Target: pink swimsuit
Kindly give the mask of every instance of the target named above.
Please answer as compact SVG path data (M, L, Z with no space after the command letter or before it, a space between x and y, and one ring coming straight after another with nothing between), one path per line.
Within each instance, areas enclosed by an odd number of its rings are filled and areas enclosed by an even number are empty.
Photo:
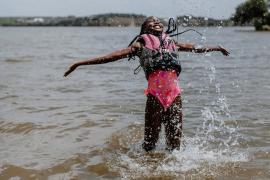
M181 89L178 85L177 75L176 71L172 70L173 71L168 71L156 70L156 71L150 74L148 80L148 87L145 91L145 95L149 93L156 97L160 102L163 106L165 110L169 107L170 107L176 97L181 93Z

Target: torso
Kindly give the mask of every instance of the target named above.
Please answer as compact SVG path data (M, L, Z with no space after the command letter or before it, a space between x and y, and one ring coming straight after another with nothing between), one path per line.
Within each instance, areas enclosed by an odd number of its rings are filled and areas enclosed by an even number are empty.
M144 70L146 77L148 81L148 87L145 91L146 94L150 93L157 98L164 108L165 109L169 107L173 102L176 97L181 93L181 89L178 84L178 77L181 71L181 66L176 53L175 52L176 46L173 40L167 35L163 33L163 42L157 37L153 35L149 34L142 34L140 40L143 44L143 46L138 54L140 59L140 63Z
M157 70L155 71L149 75L148 82L148 87L145 92L147 94L149 93L156 97L160 102L163 105L164 109L168 108L173 102L176 97L181 93L181 89L178 84L178 79L176 71L172 70L173 71L167 71Z

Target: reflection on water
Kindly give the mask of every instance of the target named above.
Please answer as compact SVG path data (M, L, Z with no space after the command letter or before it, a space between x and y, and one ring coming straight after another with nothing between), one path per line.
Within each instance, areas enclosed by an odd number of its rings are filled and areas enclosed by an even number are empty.
M75 60L98 56L126 46L133 37L139 32L139 28L24 28L19 28L0 28L0 76L0 179L64 179L149 179L153 178L174 179L233 179L270 179L270 126L268 114L270 106L269 92L270 88L269 71L269 33L238 31L234 28L199 28L205 34L203 39L191 33L179 37L179 41L203 44L221 44L231 50L231 57L224 57L218 53L199 55L180 53L184 72L180 75L180 84L183 89L184 133L180 150L169 153L165 150L165 139L162 133L156 152L146 153L142 149L144 109L146 99L143 93L146 83L143 73L133 76L133 70L139 62L123 60L114 63L80 68L68 78L62 78L63 73L69 64Z

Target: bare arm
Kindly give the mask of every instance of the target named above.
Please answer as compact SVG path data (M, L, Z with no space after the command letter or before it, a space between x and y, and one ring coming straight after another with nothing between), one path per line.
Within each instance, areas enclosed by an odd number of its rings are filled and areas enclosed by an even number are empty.
M181 43L176 43L177 48L178 46L178 51L184 51L189 52L202 53L216 51L220 51L223 55L228 56L230 53L224 48L220 46L212 46L200 47L196 47L196 45L195 44Z
M90 59L88 60L76 62L70 66L68 70L66 71L64 75L65 77L69 75L72 72L79 66L84 65L89 65L102 64L111 62L119 60L127 57L133 52L141 48L141 44L139 43L135 43L135 44L127 48L116 51L113 52L107 55L95 58Z

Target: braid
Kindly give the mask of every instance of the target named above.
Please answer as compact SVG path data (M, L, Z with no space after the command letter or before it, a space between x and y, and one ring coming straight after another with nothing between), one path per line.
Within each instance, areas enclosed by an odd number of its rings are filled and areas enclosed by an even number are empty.
M146 22L144 22L141 26L141 28L140 35L145 34L146 30Z

